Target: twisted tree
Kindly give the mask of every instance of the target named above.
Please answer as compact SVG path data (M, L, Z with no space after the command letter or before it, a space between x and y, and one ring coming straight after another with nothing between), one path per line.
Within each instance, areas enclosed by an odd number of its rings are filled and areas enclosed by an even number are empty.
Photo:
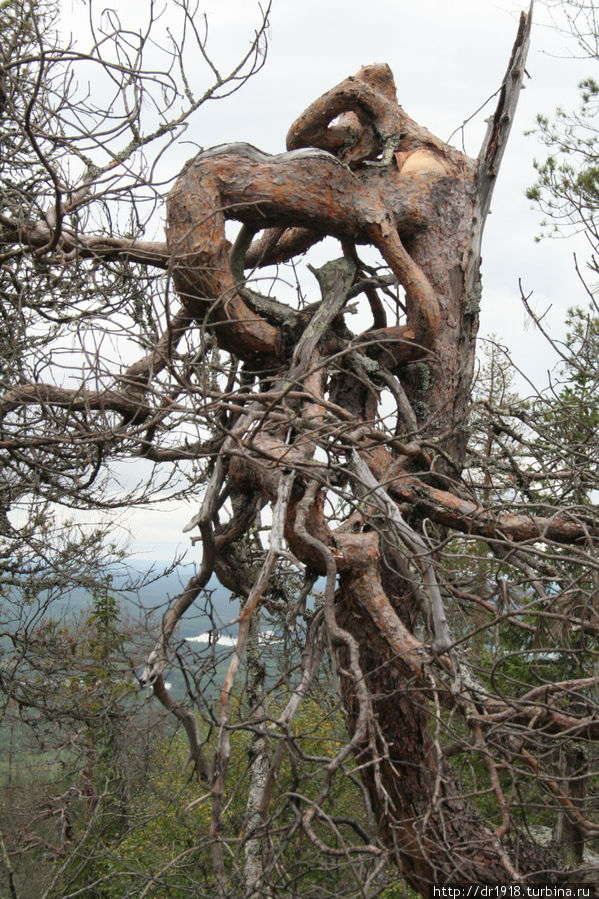
M14 260L44 278L72 272L98 285L105 304L87 294L76 319L64 305L57 319L38 297L37 312L81 337L80 352L91 364L75 385L48 364L18 375L0 399L1 443L16 495L34 486L52 500L108 507L123 501L97 489L97 475L125 457L171 473L159 486L180 496L202 488L199 510L186 527L203 549L199 569L166 612L142 680L184 725L193 759L212 799L210 842L217 895L229 895L232 876L224 825L234 716L231 699L247 651L256 673L247 724L254 736L243 838L242 895L268 895L280 870L280 820L271 811L285 754L297 752L291 724L328 652L336 670L348 737L322 765L316 795L292 795L290 834L351 865L375 860L361 894L376 886L377 864L393 859L407 883L423 894L431 883L554 880L565 875L557 854L540 847L527 829L525 792L535 790L587 838L598 829L572 785L572 771L560 782L549 747L597 739L599 727L589 667L554 682L497 673L514 634L537 632L539 619L569 620L557 597L568 595L582 565L595 572L596 517L588 501L562 510L531 481L547 482L554 475L508 453L498 483L476 477L478 447L472 445L472 386L481 288L479 266L484 223L522 83L532 13L523 14L508 68L479 158L471 159L414 122L397 103L392 73L386 65L369 65L319 98L291 125L285 153L272 157L244 143L203 150L190 161L168 194L166 244L92 229L96 187L105 188L102 229L120 184L123 152L99 167L76 147L86 169L79 192L67 191L51 154L59 138L42 131L48 125L30 115L42 84L32 77L32 100L19 115L48 180L52 209L6 192L0 225L6 265ZM218 738L206 748L193 709L164 686L177 624L215 577L242 600L235 644L214 715ZM286 682L285 702L269 710L260 681L255 629L261 607L282 612L285 622L308 620L299 673ZM261 271L288 262L328 236L338 240L343 256L314 270L321 298L294 304L255 290ZM369 834L353 825L354 840L326 810L335 776L358 771L374 825ZM139 126L142 104L127 107L128 81L122 100L134 151L145 145ZM372 321L357 333L347 324L356 302L367 304ZM127 336L126 350L111 359L98 336L99 322L108 342ZM591 603L577 613L580 631L597 638ZM317 577L324 578L324 601L308 611L304 602ZM488 426L488 445L511 426L501 417ZM383 259L379 266L363 261L361 246L373 246ZM126 188L125 196L139 204L147 179ZM292 573L304 582L297 596L280 583ZM271 515L267 548L255 531ZM228 219L242 223L232 244L226 234ZM541 641L521 652L551 652ZM460 617L466 603L482 618ZM131 360L131 344L145 350L136 362ZM175 116L152 139L182 121ZM166 281L146 273L166 270Z
M446 762L437 756L431 732L430 696L460 709L470 722L483 753L485 718L509 713L509 707L488 693L453 647L431 545L422 531L422 520L486 537L509 535L515 542L539 538L549 531L565 541L580 539L580 527L567 520L496 514L464 496L458 485L467 442L463 424L470 402L480 291L480 241L491 194L521 85L530 29L530 14L523 16L500 99L478 160L469 159L414 122L397 103L392 73L386 65L367 66L322 96L294 122L287 137L288 153L272 157L241 143L201 152L187 167L168 197L168 246L174 285L188 321L201 320L222 348L243 362L244 407L231 414L202 507L189 525L201 529L203 567L166 624L143 678L158 684L167 658L167 640L175 621L215 571L223 583L236 589L225 561L229 544L244 528L244 517L269 502L274 506L271 548L241 612L237 656L242 655L248 624L265 591L274 560L285 542L307 569L326 577L323 625L337 657L351 738L331 764L331 771L353 751L358 757L383 838L408 882L423 893L430 883L451 879L502 882L538 867L539 860L519 847L515 854L500 842L508 830L507 815L497 835L462 798ZM315 271L322 299L296 314L247 288L246 270L286 261L329 234L339 239L344 257ZM378 294L382 284L364 272L356 246L374 245L391 271L383 284L403 288L404 298L394 297L393 325ZM350 298L365 292L372 312L372 326L357 335L349 331L344 318ZM223 490L236 497L238 511L224 529L213 527ZM227 751L223 748L214 774L216 796L224 789ZM330 493L348 502L346 515L325 513ZM224 224L228 218L243 222L233 247L227 240ZM227 728L230 677L221 696L220 727ZM395 399L395 411L385 414L380 405L386 387ZM318 803L306 809L301 824L309 834ZM426 446L443 442L444 453L429 452ZM419 632L423 620L431 630L430 641ZM394 418L393 434L384 424Z

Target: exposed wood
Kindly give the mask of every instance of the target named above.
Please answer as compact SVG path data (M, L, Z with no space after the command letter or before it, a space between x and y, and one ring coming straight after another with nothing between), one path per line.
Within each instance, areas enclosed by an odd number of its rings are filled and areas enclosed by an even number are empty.
M522 513L505 490L495 506L464 475L480 297L480 255L484 225L522 84L533 7L523 16L495 113L478 159L471 159L410 118L397 101L394 78L387 64L367 65L319 97L291 123L285 153L270 155L242 142L202 151L184 167L167 200L167 244L85 236L68 230L59 209L25 231L4 217L0 229L11 254L55 254L55 260L135 263L169 270L163 308L143 322L136 305L131 333L143 348L140 360L113 363L114 377L64 387L25 376L0 398L1 446L17 454L36 415L52 422L43 438L27 437L30 452L79 448L80 420L94 421L82 470L97 476L106 444L155 463L185 461L188 470L206 465L199 507L184 529L202 549L202 564L164 613L142 680L185 728L196 769L211 786L210 848L217 891L230 895L229 848L225 845L234 702L244 661L250 669L251 708L243 725L252 735L244 832L234 835L247 895L272 894L271 808L284 775L284 743L295 746L291 723L327 655L338 681L347 727L346 740L318 762L317 788L293 796L294 835L332 858L394 860L406 882L425 895L431 883L541 881L566 876L557 862L522 831L503 772L526 769L556 805L577 862L586 836L596 833L574 774L583 764L572 754L561 785L538 747L549 740L599 739L599 719L588 697L595 681L587 673L508 692L495 670L478 672L460 642L478 639L478 618L457 637L462 599L482 618L481 639L491 640L489 628L517 621L519 640L537 637L526 608L518 617L513 602L527 605L526 589L546 602L538 616L552 626L575 622L585 636L596 635L598 625L582 607L574 577L565 612L554 608L552 565L569 548L568 564L578 565L580 552L599 543L598 525L583 503L564 512L541 500ZM212 765L205 760L194 713L168 695L164 680L178 623L214 577L242 599L236 644L220 687ZM312 610L297 683L274 714L263 691L256 622L265 602L292 623L318 577L326 578L321 606ZM326 236L339 241L342 257L312 271L316 279L294 303L256 292L252 280L268 265L291 261ZM327 844L322 827L334 778L349 766L358 773L369 814L369 831L353 822L354 843L330 827L336 839ZM452 541L481 554L481 581L455 573ZM270 547L263 544L255 522L270 503L272 514ZM515 601L499 573L505 564L522 575ZM528 558L545 550L547 575L544 588ZM281 563L285 558L306 578L301 589ZM380 267L361 259L363 245L379 251ZM494 551L499 558L493 587L485 565ZM242 226L232 246L224 229L231 219ZM358 303L367 315L353 332L351 314ZM482 775L459 771L462 754ZM442 746L440 730L455 728ZM73 497L83 481L73 475ZM171 314L173 294L181 306Z
M274 422L252 435L237 425L235 442L227 441L228 479L236 492L256 492L275 504L288 470L296 470L296 484L285 512L284 534L293 553L312 570L326 575L324 619L343 670L343 699L352 725L349 746L357 753L383 838L409 883L424 894L430 883L450 880L458 869L462 881L503 883L540 870L547 859L530 841L509 842L510 816L494 762L486 748L483 718L510 715L510 708L491 698L455 654L446 654L452 643L432 557L417 527L424 516L457 530L490 538L575 542L590 536L585 522L491 511L438 481L444 475L459 476L467 440L461 425L469 407L478 317L480 250L484 222L520 90L531 27L531 12L523 15L499 103L479 160L471 160L415 123L396 102L394 80L387 65L367 66L319 98L294 122L287 137L288 153L271 157L246 144L226 145L201 153L187 167L169 198L168 241L174 280L186 313L211 327L221 347L254 364L274 367L271 410L288 398L299 404L293 438ZM260 300L241 284L242 269L287 260L326 235L339 238L347 258L319 274L323 302L289 320L271 301ZM473 741L488 769L503 823L496 835L457 791L449 764L439 756L432 741L429 698L456 705L473 720ZM375 285L366 285L375 327L350 336L341 316L359 260L355 246L374 244L405 292L405 320L389 326ZM350 485L364 505L356 533L329 529L324 511L329 469L312 458L331 415L352 445ZM431 456L406 443L404 452L383 446L371 421L376 413L375 384L387 383L398 398L401 426L430 440L443 433L446 463L438 457L434 473L413 471L416 458L430 468ZM230 261L223 223L231 217L245 226ZM428 646L415 633L415 622L430 613L436 639ZM303 815L304 832L319 845L312 823L315 806ZM414 561L422 573L422 586L407 572ZM395 554L392 566L380 546L382 537ZM340 370L327 377L328 359L339 359ZM463 684L461 694L447 685L453 679ZM250 236L260 228L265 232L250 244ZM334 584L339 574L340 584L335 603Z

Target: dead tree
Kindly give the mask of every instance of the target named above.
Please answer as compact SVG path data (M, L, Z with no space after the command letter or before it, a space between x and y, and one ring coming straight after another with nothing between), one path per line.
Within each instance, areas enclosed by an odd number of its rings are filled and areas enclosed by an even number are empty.
M300 675L276 721L253 721L256 780L252 782L245 890L250 897L269 887L269 807L283 758L268 739L287 732L328 647L336 663L349 737L326 766L317 798L301 804L300 833L324 854L393 859L408 883L424 894L431 883L557 879L561 865L520 827L504 784L505 772L530 775L584 838L597 832L581 798L573 801L535 749L553 739L594 741L599 735L592 676L522 688L510 696L494 685L494 671L481 678L453 625L455 608L463 599L485 610L493 627L514 621L527 630L526 608L503 614L498 601L467 593L443 562L444 547L461 534L487 556L516 569L545 604L543 614L558 615L540 581L555 583L550 562L538 558L548 548L592 569L599 526L589 507L561 511L540 502L518 509L482 500L464 477L481 285L479 268L483 226L520 91L531 26L531 12L523 14L508 69L478 160L469 158L413 121L397 103L392 73L386 65L368 65L314 102L291 126L285 153L272 157L244 143L204 150L188 164L167 197L167 244L86 232L78 208L93 201L94 166L88 166L84 189L66 204L56 175L53 213L4 216L0 224L6 262L17 256L84 273L88 264L130 277L130 266L167 270L180 306L172 310L169 290L156 293L150 324L142 322L144 354L137 362L108 365L98 348L95 370L78 385L40 377L21 377L0 397L1 449L21 466L23 454L51 499L66 494L80 504L109 459L132 456L160 466L205 464L206 482L199 510L186 528L203 548L200 568L166 613L142 680L185 727L193 760L212 791L211 849L220 895L230 890L221 836L230 749L231 697L249 640L257 653L252 627L283 557L305 575L306 591L317 576L325 579L324 601L308 628ZM219 735L210 771L194 714L167 692L163 678L176 625L214 575L244 601L238 621L237 645L223 683L218 713ZM350 762L358 767L380 838L341 847L326 844L319 829L332 778ZM290 261L326 237L338 240L342 257L314 271L321 298L295 307L253 289L261 270ZM465 792L452 759L461 754L478 759L486 777L490 816ZM268 551L254 540L251 566L239 550L267 505L273 508ZM112 339L128 313L127 296L115 310L95 312ZM367 304L372 321L356 334L348 327L354 299ZM591 615L577 611L580 630L596 639L599 629ZM375 247L384 264L375 269L361 259L361 246ZM228 219L242 224L232 246L224 229ZM456 720L454 743L439 737L439 729ZM120 158L117 153L99 174L107 180ZM138 305L129 316L139 324Z
M224 487L250 503L270 501L276 509L274 542L284 539L300 561L326 578L325 627L338 655L344 701L351 723L350 747L359 757L383 838L409 883L424 893L428 884L455 879L501 883L544 869L542 853L525 840L505 841L509 816L493 831L460 795L448 764L436 756L431 733L430 691L466 715L483 755L487 716L509 715L509 708L487 694L452 645L430 548L421 532L422 519L482 537L507 536L516 543L549 535L566 543L580 536L579 526L569 521L492 513L466 497L458 485L467 441L463 425L469 406L481 290L479 270L482 230L522 82L531 21L524 13L496 111L478 159L470 159L416 124L397 103L392 73L386 65L367 66L319 98L291 125L285 154L271 157L246 144L226 145L201 153L189 163L168 198L168 246L174 283L186 315L205 324L223 349L241 360L255 387L224 439L207 496L191 526L200 528L205 557L197 588L218 565L227 534L216 535L212 524L217 497ZM292 258L327 235L339 239L344 257L317 271L322 300L296 314L248 288L245 272ZM363 244L377 248L406 297L398 302L400 323L389 323L376 280L365 276L356 250ZM372 310L372 325L357 336L348 331L343 318L349 299L363 290ZM354 496L354 513L334 528L327 519L324 502L328 491ZM379 394L388 387L396 401L397 434L391 438L380 426ZM145 675L149 682L159 679L165 662L167 625ZM248 621L265 588L262 582L253 587L241 617ZM416 636L416 625L423 614L433 623L430 643ZM225 220L239 220L243 227L232 247L225 235ZM325 448L334 464L319 463L315 448ZM443 441L443 455L429 453L424 445ZM230 685L225 685L221 707L223 725ZM308 833L315 810L307 809L303 823ZM409 556L421 573L420 583L409 570ZM224 771L215 778L221 791Z

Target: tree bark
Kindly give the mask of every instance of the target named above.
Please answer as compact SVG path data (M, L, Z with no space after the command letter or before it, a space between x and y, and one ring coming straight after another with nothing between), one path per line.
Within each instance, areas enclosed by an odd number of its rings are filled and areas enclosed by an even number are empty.
M342 673L342 699L350 720L351 743L379 823L380 835L407 881L424 895L430 884L460 881L501 883L527 876L545 878L548 861L542 849L524 838L509 835L510 821L494 763L486 752L481 723L485 714L510 714L504 703L490 701L449 647L446 623L426 543L415 531L426 514L445 526L490 536L507 531L516 542L552 533L557 540L575 541L588 532L576 521L493 514L456 490L466 448L465 417L469 408L480 297L480 248L485 218L521 86L531 26L531 11L523 15L498 105L478 160L470 159L416 124L396 102L393 77L387 65L368 66L324 95L300 116L288 132L288 153L271 157L244 143L204 151L187 166L169 198L168 240L174 281L186 313L211 327L221 347L270 377L258 402L272 410L293 404L295 418L266 418L251 437L237 424L235 442L226 441L227 478L232 489L276 502L284 470L298 474L286 508L284 533L292 552L312 570L327 576L324 618ZM318 273L322 302L295 315L275 301L246 289L242 269L286 260L326 235L340 239L345 259ZM460 793L450 765L433 733L442 703L460 707L469 719L501 812L502 825L494 830ZM362 275L355 245L374 244L405 292L405 319L388 324L374 284L365 291L374 316L372 328L352 336L343 322L344 305ZM331 416L336 419L348 464L357 450L360 463L348 479L358 501L352 521L334 530L324 516L326 490L333 486L328 467L314 460L315 447ZM388 385L398 401L398 445L389 445L377 425L377 390ZM436 640L428 647L415 632L423 614L433 616ZM234 248L225 238L224 222L232 217L244 225ZM444 451L433 463L421 442L442 438ZM402 529L399 508L381 517L381 503L400 504L409 520ZM367 466L368 477L359 477L360 465ZM310 813L303 820L310 833Z

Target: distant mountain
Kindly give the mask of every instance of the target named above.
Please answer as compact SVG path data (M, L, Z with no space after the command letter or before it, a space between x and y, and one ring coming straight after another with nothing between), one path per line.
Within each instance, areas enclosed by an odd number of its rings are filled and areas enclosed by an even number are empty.
M146 621L150 629L155 631L163 614L185 587L188 581L196 572L196 566L192 564L179 565L172 571L168 562L136 560L114 567L110 572L113 578L112 588L119 600L121 619L135 622ZM181 619L178 629L179 636L184 638L195 637L211 631L226 637L236 637L237 631L236 620L240 611L240 602L213 577ZM66 592L52 600L44 614L45 618L59 619L71 615L83 615L90 610L93 600L91 592L82 586ZM315 590L320 591L325 584L317 582ZM308 605L312 605L313 599L309 598ZM221 645L225 646L228 641L223 641Z
M115 574L114 584L120 599L122 615L135 618L148 613L161 615L182 591L196 570L195 565L183 565L161 577L157 577L167 567L167 563L148 563L135 561L134 565L130 563L128 572ZM224 628L226 633L231 633L231 628L225 627L239 615L239 599L231 599L231 593L220 585L214 576L181 620L178 631L182 637L196 636L214 628Z
M198 688L210 696L217 690L236 642L238 627L236 621L240 611L240 602L213 577L180 621L177 630L177 638L188 640L187 647L189 653L197 659L196 673ZM197 571L194 565L180 565L171 572L167 562L136 561L116 566L108 572L112 575L112 589L119 601L121 621L126 625L127 621L148 631L151 637L158 634L162 616ZM78 587L52 598L46 605L43 593L30 609L38 622L52 620L59 621L72 616L85 618L92 608L93 596L89 589ZM270 673L274 649L279 645L278 636L265 621L264 641L262 652L268 668L267 680L280 675L275 669ZM174 694L184 696L187 685L176 664L165 673ZM10 641L9 635L11 627L9 614L5 623L5 640ZM209 643L216 646L216 655L207 647ZM20 599L13 594L11 605ZM204 661L208 665L202 675Z
M137 622L152 618L151 627L156 628L162 615L181 592L196 569L194 565L182 565L164 575L163 572L169 568L169 563L135 561L109 569L112 576L112 589L118 598L122 619ZM227 634L236 633L236 626L227 627L239 614L239 599L231 599L231 593L212 578L182 619L178 631L181 637L196 636L212 629L222 630ZM77 587L52 598L43 614L44 618L57 620L71 615L78 616L83 615L91 609L93 598L91 591L83 587ZM43 604L44 593L40 597Z

